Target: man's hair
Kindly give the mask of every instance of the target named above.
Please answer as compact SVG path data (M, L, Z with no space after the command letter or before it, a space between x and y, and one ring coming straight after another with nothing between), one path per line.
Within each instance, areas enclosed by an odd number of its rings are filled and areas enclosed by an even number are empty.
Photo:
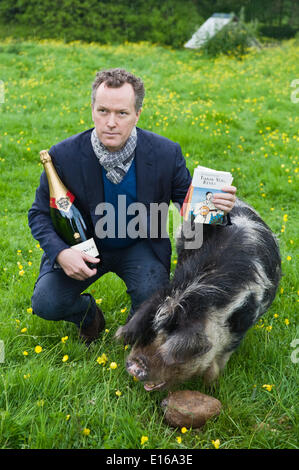
M92 85L92 96L91 94L92 105L94 105L96 97L96 93L97 89L103 82L109 87L114 88L118 88L122 86L126 83L131 84L134 90L135 96L135 108L137 113L141 109L145 93L144 85L141 79L137 77L123 69L117 68L112 68L114 69L103 70L97 73L94 81Z

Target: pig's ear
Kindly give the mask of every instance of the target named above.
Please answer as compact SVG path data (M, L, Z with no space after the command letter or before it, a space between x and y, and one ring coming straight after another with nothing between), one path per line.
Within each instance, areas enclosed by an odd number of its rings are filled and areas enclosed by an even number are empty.
M127 324L126 325L119 327L115 334L116 339L120 340L125 344L130 344L132 345L136 340L136 332L134 329L130 329Z
M137 341L141 346L150 343L154 338L157 335L152 326L153 317L154 317L157 305L161 302L160 298L160 294L157 292L153 297L143 302L133 316L128 320L126 324L118 329L116 333L116 338L123 340L125 344L134 345Z
M182 332L178 332L170 336L167 340L160 348L160 352L162 356L164 361L167 365L171 365L177 363L182 363L187 361L195 356L200 356L206 354L212 347L212 345L203 331L196 331L189 329Z
M115 334L115 338L118 340L124 340L125 334L125 326L122 326L118 328Z
M124 344L128 344L132 345L137 343L140 345L145 345L153 341L156 334L151 327L150 316L149 319L146 315L136 314L123 326L118 329L115 335L117 339L122 340Z

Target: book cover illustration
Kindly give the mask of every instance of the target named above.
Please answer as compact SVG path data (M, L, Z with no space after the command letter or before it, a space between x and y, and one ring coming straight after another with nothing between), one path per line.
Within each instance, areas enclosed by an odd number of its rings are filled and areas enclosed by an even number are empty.
M224 212L221 210L216 208L212 201L213 195L216 193L222 192L221 188L231 185L233 179L231 173L213 170L202 166L199 166L195 168L192 181L186 196L181 213L184 217L185 220L192 218L195 223L210 224L218 224L223 222Z

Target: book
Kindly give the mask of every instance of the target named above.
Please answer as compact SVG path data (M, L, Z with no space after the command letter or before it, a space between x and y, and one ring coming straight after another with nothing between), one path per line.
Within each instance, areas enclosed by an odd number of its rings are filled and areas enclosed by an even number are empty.
M181 211L181 214L185 220L193 219L195 223L210 224L219 224L223 223L224 213L222 210L216 208L212 201L213 195L216 193L222 192L221 189L225 186L230 186L233 180L233 178L230 172L220 171L201 166L195 168L191 184L186 195Z

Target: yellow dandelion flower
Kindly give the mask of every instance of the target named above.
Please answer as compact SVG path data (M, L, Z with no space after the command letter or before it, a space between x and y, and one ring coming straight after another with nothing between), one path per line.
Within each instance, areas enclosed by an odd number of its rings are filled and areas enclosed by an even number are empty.
M142 436L141 439L141 445L143 445L148 441L148 437L146 436Z
M286 325L290 325L288 324L290 323L288 318L287 317L284 321Z
M125 313L127 309L126 307L122 309L121 308L121 313Z
M176 439L176 440L180 445L182 441L182 440L181 436L177 436Z
M96 299L96 303L99 304L103 303L102 302L102 298L98 299Z
M89 436L91 431L89 430L91 429L85 428L84 428L82 432L83 435L85 436Z
M61 338L61 342L65 344L65 342L68 340L68 336L63 337Z
M32 313L33 309L30 307L31 308L27 308L27 313Z
M288 255L286 259L288 260L286 261L290 261L292 258L292 257Z
M279 316L276 312L274 315L274 318L278 318Z
M36 350L34 351L38 354L42 351L42 347L38 345L37 345L34 350Z
M108 360L108 359L105 353L103 353L103 354L96 359L96 360L98 364L102 364L104 366Z
M220 445L220 440L218 439L214 440L211 441L215 449L219 449Z
M28 265L31 266L32 264L32 262L30 261L28 261Z
M183 434L187 432L188 431L186 427L182 427L181 429L181 433L183 433Z
M27 351L23 351L23 354L24 356L28 356L28 352Z
M27 380L30 376L29 372L28 374L24 374L23 378L26 380L26 378Z
M284 222L287 222L288 220L288 215L286 214L284 214L283 219Z
M67 414L66 416L66 420L67 422L70 418L70 414Z
M272 326L270 325L266 327L266 331L271 331L272 330Z
M25 333L27 330L27 328L25 327L21 329L21 333Z
M116 369L117 367L117 363L115 362L111 362L110 365L110 369Z
M64 355L62 359L62 362L67 362L69 358L69 356L68 355Z
M119 390L118 389L115 393L119 398L122 394L123 393Z
M274 386L272 383L272 385L268 384L265 384L261 387L264 388L268 391L270 392Z
M25 272L23 269L19 271L19 275L22 276L26 273Z

